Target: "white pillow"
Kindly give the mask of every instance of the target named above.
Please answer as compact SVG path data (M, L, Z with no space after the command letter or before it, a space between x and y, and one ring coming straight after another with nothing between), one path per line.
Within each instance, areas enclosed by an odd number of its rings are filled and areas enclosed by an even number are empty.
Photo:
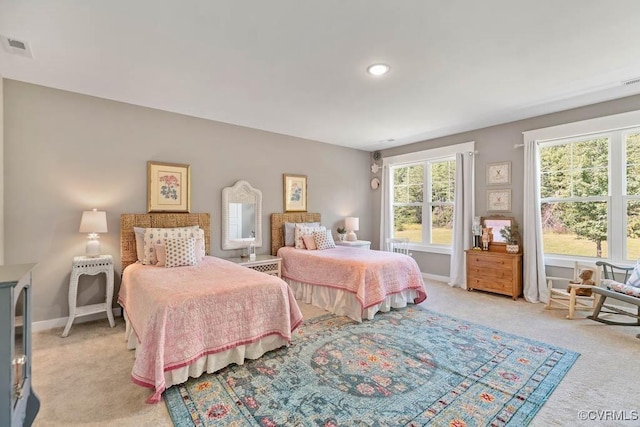
M144 236L145 228L139 227L133 227L135 235L135 240L137 259L138 261L142 262L144 257Z
M294 245L296 249L305 249L304 243L301 236L308 235L312 235L314 231L326 230L326 227L322 226L311 226L303 225L303 223L296 223L295 226L294 239L295 243Z
M319 227L321 223L317 222L298 223L284 222L284 240L285 246L295 246L295 225L298 224L308 226Z
M633 270L631 275L628 279L626 283L626 285L634 287L640 287L640 259L636 264Z
M146 228L144 238L144 255L142 263L146 265L155 265L157 262L154 245L163 243L166 239L187 238L198 238L200 234L200 230L198 226L190 226L192 227L168 228Z
M333 248L337 247L336 246L332 236L331 230L322 230L313 232L313 235L317 249L322 250Z
M196 238L178 238L176 239L166 239L164 244L166 252L166 258L165 267L169 268L183 266L193 266L197 264L197 261L195 251L195 246Z
M157 261L158 259L156 266L161 267L166 266L166 247L164 243L154 245ZM205 247L204 238L199 237L195 241L195 254L197 263L205 259ZM204 230L201 230L204 235Z

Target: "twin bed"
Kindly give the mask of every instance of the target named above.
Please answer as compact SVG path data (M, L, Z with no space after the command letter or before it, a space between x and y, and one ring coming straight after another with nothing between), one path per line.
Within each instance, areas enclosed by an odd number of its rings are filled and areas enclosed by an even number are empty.
M121 250L123 274L118 301L123 308L126 324L127 347L137 351L131 378L135 383L155 390L148 403L157 403L165 389L207 372L214 372L232 363L242 364L245 359L256 359L266 352L290 344L293 330L302 322L302 315L290 289L280 278L255 271L222 259L206 256L194 266L170 268L138 264L134 228L179 228L196 225L204 230L206 253L209 253L209 214L123 214L121 218Z
M365 319L372 320L378 311L386 312L393 308L401 308L410 303L419 304L427 298L421 271L415 260L409 256L397 253L358 249L340 246L334 248L321 250L311 250L297 249L287 245L284 229L286 223L321 223L320 213L273 213L271 217L272 254L282 258L282 276L294 292L296 299L317 306L335 314L347 316L357 321Z
M161 229L197 226L203 230L205 253L209 254L210 236L210 219L208 214L122 214L121 219L121 254L123 274L118 300L125 313L127 347L137 350L132 374L133 382L155 390L148 403L158 402L164 389L206 372L214 372L232 363L241 364L247 359L255 359L267 352L290 344L293 331L302 323L302 315L294 297L340 315L346 315L356 320L373 319L375 313L424 301L426 295L421 274L415 261L406 255L341 247L323 250L303 250L284 246L283 222L307 222L320 220L320 214L288 214L272 214L272 251L282 258L282 270L285 280L249 269L219 258L205 256L194 265L169 268L141 264L138 260L134 227L145 229Z

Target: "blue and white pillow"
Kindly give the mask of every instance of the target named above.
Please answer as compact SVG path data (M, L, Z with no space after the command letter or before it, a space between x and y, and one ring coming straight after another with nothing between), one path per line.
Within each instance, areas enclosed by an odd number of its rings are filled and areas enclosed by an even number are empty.
M196 239L192 238L183 238L179 239L166 239L165 244L166 256L165 267L169 268L183 266L193 266L197 264L196 254L195 253L195 245Z
M319 231L314 231L313 234L317 250L321 250L335 248L336 246L332 236L331 230L321 230Z
M634 287L640 287L640 259L636 264L633 271L631 275L628 279L626 283L626 285Z

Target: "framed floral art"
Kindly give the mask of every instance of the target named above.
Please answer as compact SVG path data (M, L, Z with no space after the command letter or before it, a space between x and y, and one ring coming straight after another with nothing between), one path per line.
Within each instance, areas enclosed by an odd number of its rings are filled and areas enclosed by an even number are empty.
M171 163L164 163L148 161L147 164L148 188L148 212L177 212L186 213L190 212L190 165Z
M283 192L284 196L284 212L307 212L307 176L303 175L297 175L283 174L284 186Z

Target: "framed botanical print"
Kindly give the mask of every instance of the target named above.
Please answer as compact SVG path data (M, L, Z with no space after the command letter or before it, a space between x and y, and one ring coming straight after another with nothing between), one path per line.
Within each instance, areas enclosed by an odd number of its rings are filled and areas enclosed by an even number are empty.
M501 162L491 163L487 164L487 185L506 185L511 184L511 161L503 161Z
M283 174L284 187L283 191L284 197L284 212L307 212L307 177L304 175L299 175Z
M493 189L491 190L487 190L487 212L511 212L511 189Z
M147 161L148 188L148 212L179 212L186 213L190 212L190 166L185 164L165 163Z

